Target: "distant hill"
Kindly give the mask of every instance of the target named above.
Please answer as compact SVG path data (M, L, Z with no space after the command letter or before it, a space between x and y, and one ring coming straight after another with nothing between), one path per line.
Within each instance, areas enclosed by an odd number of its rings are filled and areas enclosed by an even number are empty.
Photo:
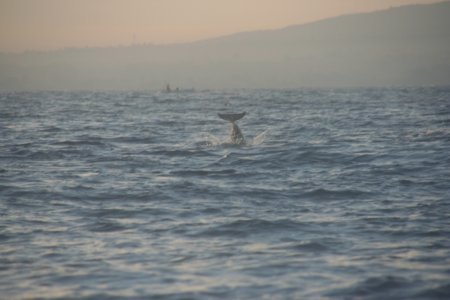
M406 6L370 13L347 15L302 25L291 26L283 29L241 33L192 43L157 46L152 45L111 48L88 48L18 54L0 54L0 90L43 89L47 90L94 89L161 89L169 82L173 87L188 88L278 88L431 85L450 85L450 1L436 4Z

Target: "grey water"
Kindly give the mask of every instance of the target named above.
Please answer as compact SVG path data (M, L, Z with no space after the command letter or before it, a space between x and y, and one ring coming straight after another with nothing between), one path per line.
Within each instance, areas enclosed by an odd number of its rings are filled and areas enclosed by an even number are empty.
M200 91L174 93L152 92L0 92L0 299L450 299L450 88L427 87L423 88L390 88ZM248 112L238 123L246 140L246 145L231 145L227 137L228 125L217 112Z

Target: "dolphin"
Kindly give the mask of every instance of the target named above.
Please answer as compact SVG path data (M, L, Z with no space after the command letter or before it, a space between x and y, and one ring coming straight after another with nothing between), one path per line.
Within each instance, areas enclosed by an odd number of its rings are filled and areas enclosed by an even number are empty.
M246 115L246 111L241 113L218 113L218 116L222 119L230 122L230 139L231 143L238 145L242 145L245 144L245 140L241 131L239 127L237 126L236 121L240 120L242 118Z

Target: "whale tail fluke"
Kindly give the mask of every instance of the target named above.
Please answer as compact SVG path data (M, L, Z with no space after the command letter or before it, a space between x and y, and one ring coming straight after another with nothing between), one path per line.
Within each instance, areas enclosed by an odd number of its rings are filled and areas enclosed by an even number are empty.
M218 115L221 119L234 123L234 122L239 120L245 116L246 114L246 112L241 112L243 113L227 113L221 114L223 113L218 113Z

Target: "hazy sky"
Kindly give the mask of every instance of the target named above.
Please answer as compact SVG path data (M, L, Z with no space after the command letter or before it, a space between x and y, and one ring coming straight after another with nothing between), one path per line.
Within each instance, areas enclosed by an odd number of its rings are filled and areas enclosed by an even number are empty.
M158 44L191 41L243 31L278 28L294 24L299 24L338 15L376 10L413 3L427 3L442 2L438 0L0 0L0 51L46 50L67 47L102 46L129 45L135 43L153 43Z

